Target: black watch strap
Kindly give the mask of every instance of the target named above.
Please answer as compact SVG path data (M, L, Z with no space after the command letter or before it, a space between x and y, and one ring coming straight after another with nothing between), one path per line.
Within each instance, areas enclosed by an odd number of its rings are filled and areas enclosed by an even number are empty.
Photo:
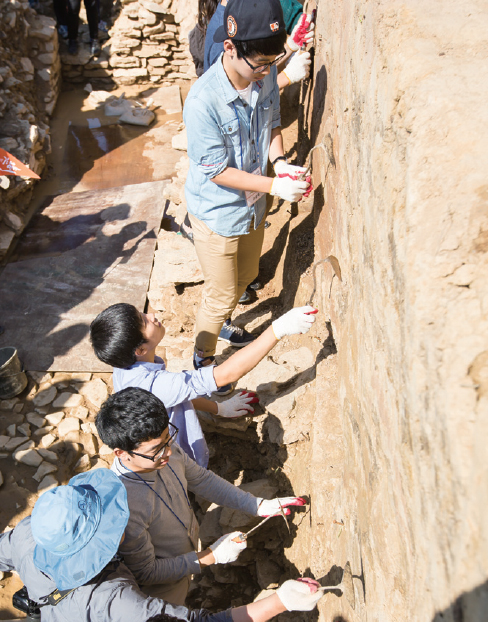
M272 166L274 166L278 161L282 160L286 162L287 162L287 158L283 155L284 156L279 156L274 160L272 162Z

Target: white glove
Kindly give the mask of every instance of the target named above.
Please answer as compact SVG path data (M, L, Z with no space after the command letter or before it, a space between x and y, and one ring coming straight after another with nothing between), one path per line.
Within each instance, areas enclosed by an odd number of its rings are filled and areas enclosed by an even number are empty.
M313 42L315 24L311 23L311 14L307 14L303 13L292 31L291 35L287 39L286 44L291 51L295 52L303 46L308 45Z
M259 504L257 512L258 516L263 517L278 515L281 515L281 508L283 508L284 515L288 515L292 512L288 508L288 506L301 506L306 505L306 501L300 497L284 497L270 500L263 499ZM280 509L280 502L282 504Z
M295 202L300 200L309 187L309 183L306 181L302 181L294 180L288 177L275 177L271 187L270 194L290 202Z
M305 306L292 309L271 323L273 330L277 339L281 339L284 335L303 334L308 332L315 320L316 309L310 306Z
M232 540L245 534L239 531L234 532L230 533L223 536L209 546L213 553L216 564L222 564L236 561L241 551L243 551L247 546L247 542L245 539L241 542L236 542Z
M274 166L274 170L277 175L290 175L291 177L295 177L306 172L306 168L299 166L292 165L283 160L278 160Z
M281 601L288 611L310 611L315 608L316 604L324 594L322 590L316 590L321 585L313 579L290 580L286 581L277 589L276 593Z
M299 82L309 77L311 62L310 54L308 51L304 51L294 54L282 73L285 74L291 84Z
M254 408L250 405L253 403L257 403L259 400L256 393L244 391L225 401L218 404L218 416L229 418L241 417L249 413L254 413Z

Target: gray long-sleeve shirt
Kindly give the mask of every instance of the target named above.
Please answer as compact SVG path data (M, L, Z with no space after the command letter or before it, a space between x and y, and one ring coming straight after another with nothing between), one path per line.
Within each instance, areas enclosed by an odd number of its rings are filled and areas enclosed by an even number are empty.
M213 615L205 610L190 610L182 606L173 606L159 599L148 597L140 591L132 574L123 563L119 563L97 586L97 576L86 584L76 589L54 607L49 605L43 606L41 610L42 622L135 622L145 622L162 612L186 622L232 622L231 609ZM0 535L0 571L17 571L27 589L31 599L42 605L47 602L47 596L57 589L54 581L35 566L33 556L35 545L31 530L30 517L23 519L12 531Z
M116 458L111 469L120 477L127 491L130 516L121 550L125 562L136 578L140 585L151 585L175 582L188 575L200 573L200 565L188 533L193 514L183 490L189 490L216 504L241 510L251 515L257 515L258 498L241 490L210 471L199 466L175 443L172 447L172 454L167 465L162 470L137 474L154 489L172 510L174 515L155 493L134 474L124 468L123 464Z

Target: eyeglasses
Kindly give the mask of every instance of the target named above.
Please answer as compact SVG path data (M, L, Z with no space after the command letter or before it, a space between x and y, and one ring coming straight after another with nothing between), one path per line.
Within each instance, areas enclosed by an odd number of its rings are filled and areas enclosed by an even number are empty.
M171 434L169 440L157 448L156 452L151 456L146 455L135 452L134 451L128 452L130 455L134 455L154 462L163 457L164 455L174 442L178 433L179 429L175 426L169 422L169 426L174 430Z
M283 60L286 55L286 51L285 51L271 62L263 65L257 66L252 65L244 56L242 57L246 63L253 71L253 73L260 73L264 71L268 68L274 65L279 63L282 59Z

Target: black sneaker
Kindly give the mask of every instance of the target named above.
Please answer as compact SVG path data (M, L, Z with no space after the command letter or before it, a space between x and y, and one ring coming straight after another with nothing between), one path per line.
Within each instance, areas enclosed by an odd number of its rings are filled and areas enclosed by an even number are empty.
M214 366L216 365L214 356L205 357L205 358L198 362L196 360L194 354L193 359L193 365L196 371L197 370L204 367L210 366ZM226 396L234 390L234 384L230 383L220 387L212 393L222 396Z
M224 324L219 334L218 339L226 342L235 347L244 347L253 341L256 337L244 329L231 324L230 319L228 319Z
M251 301L251 296L248 291L244 291L238 302L240 303L238 304L245 304Z
M98 39L92 39L90 43L90 54L93 56L97 57L99 56L101 52L101 48Z
M78 45L77 40L69 40L68 45L68 52L70 55L74 55L77 54L78 49Z
M256 278L248 287L248 289L255 291L257 291L263 288L263 286L259 279L260 278Z

